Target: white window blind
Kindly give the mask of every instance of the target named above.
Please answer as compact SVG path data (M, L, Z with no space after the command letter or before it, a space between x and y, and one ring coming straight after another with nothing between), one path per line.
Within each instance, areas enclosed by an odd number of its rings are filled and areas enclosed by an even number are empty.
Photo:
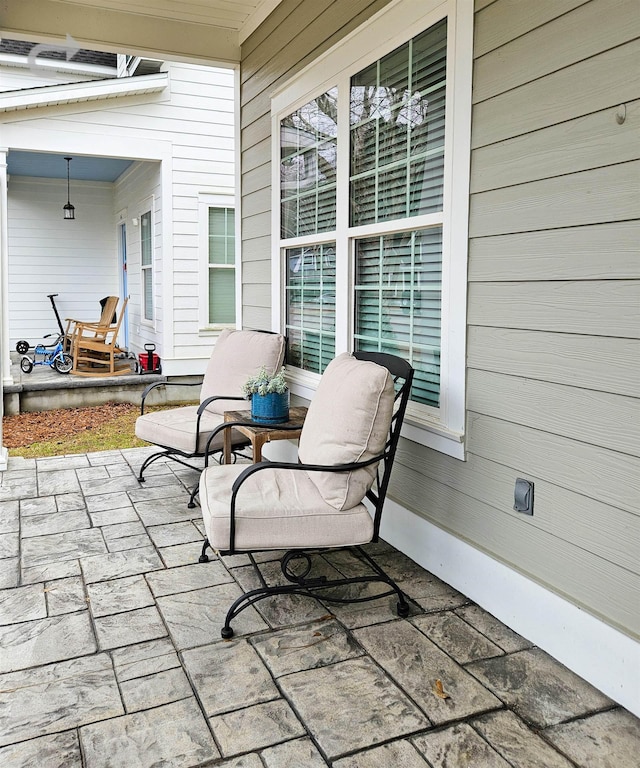
M316 246L286 249L287 272L286 287L286 334L288 338L288 364L319 374L335 355L335 283L336 271L335 244L331 243Z
M140 222L141 254L142 287L143 295L143 316L145 320L153 321L153 238L151 212L147 211L141 215Z
M233 208L219 207L210 207L208 211L208 285L209 289L208 320L210 324L233 324L235 320L236 309L235 296L235 212Z
M333 88L286 116L280 123L280 173L281 233L283 239L306 237L309 245L284 249L285 267L285 323L288 340L288 360L290 364L315 373L320 373L335 355L335 243L314 244L313 240L321 233L334 230L336 225L337 109L337 89Z
M336 221L336 159L337 137L337 89L334 88L312 100L282 120L280 126L280 147L281 232L283 239L334 230Z
M430 229L397 233L356 240L355 275L355 343L357 349L365 351L382 351L397 355L409 361L416 369L411 398L416 402L435 407L439 406L440 374L442 227L435 227Z
M351 165L351 226L416 216L442 210L444 157L447 22L443 20L352 77L350 91Z

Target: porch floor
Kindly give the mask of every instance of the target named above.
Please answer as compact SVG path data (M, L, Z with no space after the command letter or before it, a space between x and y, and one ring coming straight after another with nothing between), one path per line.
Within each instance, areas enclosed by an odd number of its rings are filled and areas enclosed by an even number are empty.
M147 448L34 460L12 458L0 484L0 762L3 768L129 768L219 766L230 768L463 768L467 766L498 768L631 768L640 750L640 721L457 592L384 543L368 549L398 580L413 603L409 619L397 619L392 600L330 608L308 599L268 601L246 611L235 622L237 637L227 642L218 635L227 606L254 575L243 556L196 564L203 536L199 509L188 510L186 489L196 483L197 473L168 462L152 465L147 482L140 486L134 474L148 452ZM265 557L262 566L268 576L274 574L274 563ZM345 554L335 554L329 563L342 568Z
M48 365L38 365L28 374L22 372L19 365L19 357L14 351L11 355L11 372L12 384L5 384L3 388L4 404L4 415L10 415L23 411L36 411L97 405L110 401L125 402L139 404L142 391L149 383L167 380L162 374L147 373L137 374L134 369L134 361L131 361L131 373L106 377L89 377L58 373Z

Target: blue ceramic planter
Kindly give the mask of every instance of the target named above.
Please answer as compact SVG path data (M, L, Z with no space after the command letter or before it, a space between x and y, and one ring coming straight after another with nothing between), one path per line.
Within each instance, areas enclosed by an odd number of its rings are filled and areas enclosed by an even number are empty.
M253 394L251 397L251 417L254 422L262 424L274 424L286 422L289 418L289 391L281 394L277 393L270 393L266 395Z

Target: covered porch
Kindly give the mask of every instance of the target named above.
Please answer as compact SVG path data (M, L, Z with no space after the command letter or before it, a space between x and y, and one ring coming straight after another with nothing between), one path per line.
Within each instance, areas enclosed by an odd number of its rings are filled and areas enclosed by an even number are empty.
M356 348L354 249L414 229L432 234L443 219L445 245L422 244L442 257L443 328L437 420L416 419L401 442L387 505L386 546L373 551L392 568L414 604L410 619L399 622L388 606L364 613L301 605L267 606L230 644L217 639L223 605L249 574L242 559L195 566L201 523L185 506L194 479L163 465L142 489L134 478L145 451L21 463L10 460L1 487L6 647L12 648L1 688L11 700L3 755L22 767L49 748L59 763L79 766L220 765L230 768L284 768L288 766L460 768L471 754L482 765L517 768L636 765L640 707L640 564L638 373L640 328L637 219L638 19L632 0L567 0L529 4L502 0L249 0L231 7L223 0L141 5L144 15L115 0L24 0L5 9L1 28L14 37L59 44L68 34L91 47L228 65L237 69L239 186L236 284L243 327L287 331L286 258L311 245L323 266L340 260L339 288L321 293L319 305L334 320L331 353ZM444 137L443 206L418 220L403 217L350 227L350 203L361 200L351 176L349 88L361 82L376 91L378 74L401 47L414 60L414 41L441 22L447 16L447 110ZM339 80L337 146L324 159L337 157L335 253L331 228L303 236L282 229L282 192L305 162L288 158L283 128L312 114L317 96L327 108ZM413 293L396 313L409 333L430 315ZM519 478L536 485L533 516L514 510L514 486ZM290 371L296 396L311 399L316 381L303 362ZM6 210L0 212L0 280L7 276ZM0 322L0 358L7 352L5 307ZM174 273L175 283L192 286L196 271ZM387 181L386 166L376 167L376 190ZM314 188L313 221L324 211ZM420 104L428 92L418 87L410 92Z
M365 768L400 765L404 768L460 767L466 765L562 768L633 765L640 737L638 720L534 645L388 544L370 545L369 552L395 577L411 599L410 619L398 620L392 599L337 608L306 598L284 598L244 612L233 641L220 640L220 626L229 603L257 579L244 555L197 564L202 538L200 511L187 509L188 491L198 476L170 462L154 464L143 488L135 477L148 449L130 450L34 460L11 458L0 482L0 763L7 768L28 768L36 764L83 768L174 766ZM338 552L323 563L329 571L354 566ZM275 564L266 556L260 566L267 578L275 578Z

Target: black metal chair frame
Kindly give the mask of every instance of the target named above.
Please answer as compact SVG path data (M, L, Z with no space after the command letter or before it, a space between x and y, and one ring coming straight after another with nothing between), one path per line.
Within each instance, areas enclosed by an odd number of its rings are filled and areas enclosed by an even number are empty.
M221 449L212 452L210 448L213 439L224 425L220 425L213 431L206 444L204 451L195 451L190 454L171 447L160 444L156 444L161 450L146 458L139 471L138 482L144 482L143 472L153 463L160 458L165 457L200 473L201 467L189 463L187 459L204 458L204 468L208 466L210 456L216 453L221 453ZM244 397L217 395L209 398L202 402L198 408L197 415L195 443L197 447L200 437L200 423L203 413L210 404L216 400L236 400L246 402ZM159 386L201 386L201 383L156 382L147 386L142 394L141 415L144 415L144 406L147 395L155 388ZM195 508L195 497L198 492L198 486L196 485L190 496L188 507ZM249 445L251 441L247 440L237 444L235 448L242 448Z
M237 495L243 483L253 474L271 469L300 470L310 472L347 472L378 463L376 476L372 487L365 496L373 506L374 531L371 543L378 542L382 513L413 378L413 368L403 359L390 354L373 352L355 352L354 357L384 366L390 371L396 385L395 406L387 441L381 454L367 461L336 465L316 465L265 461L247 467L234 481L230 505L230 541L228 549L219 551L220 556L247 554L257 573L261 586L245 593L233 602L227 613L221 635L226 640L234 635L230 622L246 608L264 599L275 595L294 594L312 597L326 603L357 603L375 600L395 594L397 598L397 612L400 617L407 617L410 609L406 597L398 585L368 554L361 546L294 549L288 550L280 560L281 571L290 584L267 585L252 554L263 550L237 550L235 546L236 508ZM350 549L371 568L372 574L328 580L325 576L310 578L313 554ZM335 590L346 586L373 582L385 584L388 589L380 593L359 597L327 594L327 590ZM205 551L211 546L205 538L199 562L207 562L209 558Z

